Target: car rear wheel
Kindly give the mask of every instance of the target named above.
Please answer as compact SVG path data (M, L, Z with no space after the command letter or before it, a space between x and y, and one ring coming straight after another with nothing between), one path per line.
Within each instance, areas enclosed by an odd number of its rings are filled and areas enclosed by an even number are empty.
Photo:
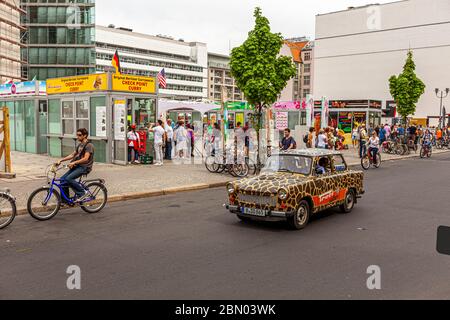
M303 199L300 203L298 208L294 216L289 219L288 222L291 228L295 230L301 230L305 228L309 222L311 210L310 206L308 202L304 200Z
M344 204L340 206L340 211L341 209L342 213L346 214L350 213L353 209L355 205L356 201L356 195L354 190L349 190L345 198L344 203Z

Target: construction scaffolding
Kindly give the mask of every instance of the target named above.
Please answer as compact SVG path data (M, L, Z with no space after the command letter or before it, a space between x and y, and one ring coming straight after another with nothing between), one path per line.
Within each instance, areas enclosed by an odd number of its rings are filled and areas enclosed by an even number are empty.
M0 84L10 81L20 81L27 80L22 77L22 66L27 62L24 62L21 56L21 49L27 47L21 41L22 34L27 30L21 24L21 18L27 13L22 9L20 7L20 2L17 0L0 0Z

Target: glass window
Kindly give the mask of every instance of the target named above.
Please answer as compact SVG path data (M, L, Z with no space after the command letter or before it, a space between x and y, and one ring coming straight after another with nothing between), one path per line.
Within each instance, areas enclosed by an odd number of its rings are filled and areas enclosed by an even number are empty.
M22 101L16 101L15 104L15 116L16 146L16 150L19 151L25 152L25 131L24 102Z
M85 128L89 130L89 105L88 101L76 101L76 130L83 128Z
M333 159L334 167L336 172L342 172L347 170L347 166L342 156L341 155L337 155L333 157Z
M73 135L75 134L74 129L74 110L73 101L63 101L62 104L62 118L63 134L66 135Z
M24 102L25 120L25 137L26 141L25 142L26 146L25 150L29 153L36 153L36 110L34 100L28 100Z

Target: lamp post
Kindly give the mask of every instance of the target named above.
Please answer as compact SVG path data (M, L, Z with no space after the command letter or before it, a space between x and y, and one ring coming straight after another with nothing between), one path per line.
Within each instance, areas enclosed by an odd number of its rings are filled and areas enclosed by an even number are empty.
M441 89L436 88L435 91L436 95L440 100L440 116L439 125L442 129L442 120L444 120L445 115L441 114L443 113L443 99L444 99L448 96L450 92L450 88L446 88L445 91L439 90Z

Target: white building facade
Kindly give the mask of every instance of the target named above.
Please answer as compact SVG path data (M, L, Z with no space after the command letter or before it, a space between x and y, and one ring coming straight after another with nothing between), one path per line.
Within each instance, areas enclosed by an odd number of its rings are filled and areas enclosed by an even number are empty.
M134 32L130 30L111 27L96 26L96 37L97 71L101 72L111 67L111 62L116 49L118 50L123 74L146 76L156 76L164 67L167 80L167 88L159 90L161 98L184 101L197 101L207 99L208 89L208 56L206 44L195 42L186 42L165 37L148 35Z
M413 50L417 76L426 84L426 91L417 105L417 111L413 118L439 117L440 105L435 93L435 88L444 89L450 87L450 0L407 0L392 3L353 8L343 11L316 16L316 37L314 55L314 95L317 100L324 96L331 100L336 100L335 107L345 107L346 103L340 104L337 101L377 100L382 102L383 109L394 103L389 91L389 78L402 72L408 50ZM444 102L450 108L450 99Z

